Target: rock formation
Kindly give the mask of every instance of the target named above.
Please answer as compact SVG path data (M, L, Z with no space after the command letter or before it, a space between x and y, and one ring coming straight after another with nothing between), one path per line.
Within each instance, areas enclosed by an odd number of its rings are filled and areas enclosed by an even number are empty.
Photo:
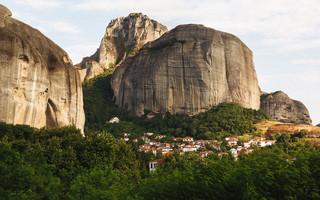
M205 111L222 102L236 102L246 107L250 108L259 109L260 105L260 91L253 61L253 56L251 50L236 36L199 25L181 25L163 35L158 39L143 46L137 54L133 57L128 58L117 68L113 74L111 82L117 105L138 115L144 114L144 110L156 112L165 112L178 113L192 115Z
M143 45L158 38L163 34L168 31L167 27L166 27L155 21L148 18L147 16L140 13L131 13L130 16L117 18L112 20L107 27L105 35L102 40L99 48L95 54L90 57L84 58L82 62L77 66L81 68L80 73L82 78L91 78L96 75L100 74L106 69L122 62L126 57L135 55Z
M300 101L294 100L288 97L289 96L281 91L279 91L269 94L265 94L261 95L261 104L260 106L262 110L263 110L274 119L284 123L310 124L312 124L312 121L309 115L309 113L307 109Z
M37 30L21 22L10 17L12 13L5 7L0 4L0 104L0 121L12 124L26 124L35 127L40 128L44 126L51 127L73 125L83 130L84 124L84 114L83 107L82 88L79 74L68 57L67 53Z

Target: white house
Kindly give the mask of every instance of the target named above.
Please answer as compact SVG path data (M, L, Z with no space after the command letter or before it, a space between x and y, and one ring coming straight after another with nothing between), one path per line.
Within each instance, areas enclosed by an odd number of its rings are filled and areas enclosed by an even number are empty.
M200 156L203 157L208 157L208 155L214 153L211 151L203 151L205 152L200 152Z
M152 172L156 170L157 166L162 164L164 161L163 157L162 159L160 159L152 161L149 162L149 172Z
M115 117L113 118L110 120L109 119L109 123L119 123L120 122L119 118Z

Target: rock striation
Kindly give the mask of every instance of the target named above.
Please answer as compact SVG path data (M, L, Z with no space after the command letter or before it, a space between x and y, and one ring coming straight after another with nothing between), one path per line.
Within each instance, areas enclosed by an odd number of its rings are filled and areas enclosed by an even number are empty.
M264 111L274 119L284 123L308 124L312 125L312 121L309 115L309 113L307 109L304 105L304 104L299 101L295 100L292 100L288 95L281 91L277 91L277 92L266 94L261 95L261 103L260 108Z
M106 69L114 66L123 62L126 57L135 55L143 45L158 38L163 34L168 31L167 27L166 27L155 21L140 13L132 13L126 17L122 17L111 20L106 30L106 32L101 42L100 46L93 56L84 58L78 66L80 69L80 73L82 78L91 78L96 75L100 74Z
M10 17L12 13L5 7L0 4L0 104L0 121L12 124L26 124L35 127L40 128L45 126L50 127L59 127L69 125L74 125L79 129L83 130L85 120L84 116L82 90L81 82L79 73L73 65L66 52L37 30L21 22Z
M138 115L144 114L144 110L148 110L154 112L167 112L192 115L205 111L222 102L236 102L248 108L259 109L260 105L260 91L253 61L253 56L251 50L236 36L199 25L190 24L188 25L181 25L166 33L158 39L143 46L137 54L133 57L128 58L114 71L111 82L116 102L121 107Z

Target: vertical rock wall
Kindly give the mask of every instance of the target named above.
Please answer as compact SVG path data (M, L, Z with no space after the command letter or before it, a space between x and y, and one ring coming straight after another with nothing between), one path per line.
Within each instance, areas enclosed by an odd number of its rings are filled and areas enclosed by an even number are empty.
M167 112L193 115L205 111L222 102L236 102L246 107L250 108L259 109L260 103L260 91L253 61L252 53L249 48L236 37L230 34L221 32L201 25L181 25L160 37L159 39L145 45L136 56L129 58L119 67L115 71L111 81L115 96L116 102L119 106L138 115L142 115L145 109L154 112Z
M10 17L11 13L8 9L0 5L0 102L0 121L15 124L26 124L35 127L40 128L45 126L50 127L59 127L69 125L75 125L83 131L85 121L83 107L82 89L79 72L73 66L66 53L58 46L38 31L23 23Z

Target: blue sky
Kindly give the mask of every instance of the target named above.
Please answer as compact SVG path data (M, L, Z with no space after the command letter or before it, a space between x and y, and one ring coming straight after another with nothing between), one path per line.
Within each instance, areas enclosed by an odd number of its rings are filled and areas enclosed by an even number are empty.
M171 29L180 24L195 23L204 25L219 30L231 33L239 37L254 53L254 61L260 86L263 91L270 92L281 90L288 94L291 98L298 100L304 103L308 109L314 124L320 123L320 16L319 12L320 4L319 0L204 0L120 0L114 1L106 0L3 0L0 2L11 10L13 17L36 28L68 52L69 56L75 64L81 61L82 57L92 55L98 47L110 20L118 17L125 16L132 12L140 12L161 23Z

